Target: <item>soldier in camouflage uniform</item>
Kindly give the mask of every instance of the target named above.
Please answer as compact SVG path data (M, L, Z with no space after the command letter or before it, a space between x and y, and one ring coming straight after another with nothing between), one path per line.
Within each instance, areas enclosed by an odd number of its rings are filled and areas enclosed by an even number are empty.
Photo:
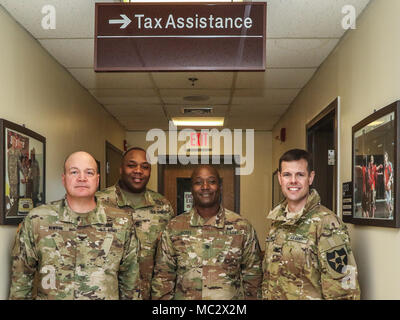
M147 159L145 150L137 147L127 149L123 156L120 171L121 176L119 181L115 185L97 193L96 196L106 202L112 205L117 206L133 216L137 234L141 245L139 255L140 272L141 282L141 293L143 299L150 299L150 292L151 280L153 273L155 251L162 232L170 219L175 215L172 207L169 201L162 195L146 188L151 172L151 166Z
M36 299L140 299L138 251L139 247L132 218L122 210L104 204L96 200L94 196L99 180L96 163L92 156L84 152L77 152L69 156L65 163L63 181L66 191L65 199L35 208L25 218L17 233L15 244L12 253L12 265L10 299L33 299L34 283L38 285Z
M185 213L171 220L163 234L157 250L156 262L152 286L152 299L205 300L257 299L261 297L261 288L262 276L260 250L255 230L250 223L239 215L222 207L220 203L220 186L221 180L216 169L211 166L201 166L192 173L192 192L194 200L194 206L191 211Z
M279 181L286 199L269 213L267 220L270 226L266 241L266 249L263 264L263 280L262 289L263 299L360 299L360 291L358 280L356 263L351 249L349 237L346 226L339 217L320 203L320 198L316 190L308 190L314 178L311 155L303 150L295 149L289 151L282 156L279 162Z

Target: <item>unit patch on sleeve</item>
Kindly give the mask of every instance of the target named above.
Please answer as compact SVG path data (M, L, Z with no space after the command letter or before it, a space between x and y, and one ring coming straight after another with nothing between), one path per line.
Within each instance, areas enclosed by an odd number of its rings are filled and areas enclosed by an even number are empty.
M327 260L329 265L332 269L338 273L342 273L343 268L347 265L348 261L347 251L343 248L342 248L338 250L333 250L329 252L327 252Z

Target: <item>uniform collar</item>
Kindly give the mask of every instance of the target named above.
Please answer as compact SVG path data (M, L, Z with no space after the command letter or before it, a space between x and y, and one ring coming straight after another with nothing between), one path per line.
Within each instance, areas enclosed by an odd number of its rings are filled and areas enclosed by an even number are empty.
M128 199L127 198L121 190L121 188L119 184L119 180L115 185L116 200L119 207L129 206L130 207L134 209L136 209L148 207L155 206L155 202L147 188L144 192L144 196L142 201L139 203L135 205Z
M305 207L300 211L291 217L287 219L286 211L287 205L287 201L286 199L268 213L267 219L272 220L273 222L277 221L281 221L286 225L293 225L304 215L312 210L316 206L320 204L320 197L318 193L315 189L311 189L311 191L307 199Z
M217 214L206 221L203 217L198 214L197 210L193 207L190 212L190 226L193 227L201 227L206 225L208 226L212 226L216 228L222 229L224 228L225 220L225 210L221 205L220 208Z
M73 224L82 226L85 225L93 225L98 224L105 225L107 222L107 218L104 205L100 201L96 199L96 208L92 210L86 214L78 214L71 209L68 204L68 203L65 197L61 202L59 211L60 221Z

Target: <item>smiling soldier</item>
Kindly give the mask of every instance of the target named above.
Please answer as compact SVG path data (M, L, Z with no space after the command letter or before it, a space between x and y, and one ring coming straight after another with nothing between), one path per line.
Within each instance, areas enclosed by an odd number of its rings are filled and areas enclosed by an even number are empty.
M139 259L141 283L141 293L144 300L150 299L150 288L154 265L154 258L157 244L166 225L171 218L175 215L172 207L170 203L164 196L149 189L147 187L151 172L151 165L147 159L146 151L143 148L133 147L127 150L123 155L120 170L120 179L115 185L106 189L96 193L96 196L111 205L117 206L133 216L137 234L140 242Z
M152 299L205 300L257 299L261 297L261 284L262 278L260 250L255 230L246 219L220 205L221 187L221 179L216 169L208 165L202 165L194 170L191 177L194 205L193 209L171 220L163 233L160 244L157 250L156 262L152 284Z
M132 217L118 208L108 206L95 198L95 194L99 181L96 162L92 156L85 152L75 152L65 159L62 181L67 194L64 199L34 208L25 218L17 234L12 254L12 263L10 299L33 299L34 277L38 279L36 299L66 299L70 300L83 299L140 299L138 251L139 245L135 233Z
M267 217L271 227L266 240L266 249L263 264L263 280L262 289L263 299L273 300L278 299L360 299L360 292L357 277L357 270L355 260L351 249L349 237L346 226L337 215L320 204L320 198L316 190L309 188L313 181L315 174L312 170L312 157L307 151L294 149L285 153L279 160L279 173L278 177L285 200L271 211Z

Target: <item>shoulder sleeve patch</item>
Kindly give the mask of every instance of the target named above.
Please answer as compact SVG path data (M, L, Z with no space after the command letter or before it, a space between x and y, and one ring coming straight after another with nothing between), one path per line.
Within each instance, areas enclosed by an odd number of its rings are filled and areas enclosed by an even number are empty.
M344 267L347 266L348 262L348 256L347 252L344 247L340 248L336 248L330 251L326 252L326 259L330 268L333 270L338 273L342 273Z

